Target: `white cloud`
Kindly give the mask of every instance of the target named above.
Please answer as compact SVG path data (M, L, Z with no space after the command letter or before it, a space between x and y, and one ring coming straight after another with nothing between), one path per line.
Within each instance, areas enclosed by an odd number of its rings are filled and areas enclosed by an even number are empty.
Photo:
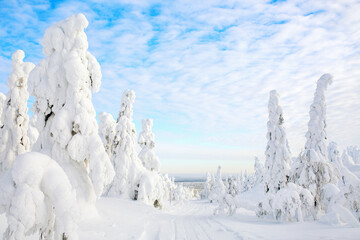
M101 63L103 75L102 89L93 99L97 112L106 111L116 115L119 108L122 92L129 88L134 89L137 96L134 108L134 117L137 122L146 117L153 117L156 128L157 141L165 147L159 148L159 153L165 166L168 159L174 159L167 153L177 144L184 154L181 158L195 159L179 142L199 136L199 141L192 143L197 147L220 144L218 148L226 155L228 150L221 147L228 145L239 150L238 159L252 161L244 149L249 149L262 158L265 145L268 91L276 88L281 96L290 145L295 156L304 145L309 110L318 77L327 72L334 74L334 82L326 94L328 105L328 128L329 138L335 140L342 147L352 144L360 144L360 60L359 33L360 21L360 3L356 1L288 1L271 4L266 1L197 1L183 0L174 2L160 1L124 1L83 3L68 1L61 4L51 11L48 21L35 17L34 6L27 5L28 14L22 9L16 28L27 33L26 40L38 41L47 26L73 13L82 12L88 17L90 24L87 30L90 49ZM40 53L30 49L33 45L25 43L25 47L39 59ZM108 18L118 8L127 9L118 13L110 22ZM155 16L148 15L154 4L158 4ZM177 128L184 129L184 134L177 140ZM0 52L3 56L10 57L10 48ZM209 152L209 156L216 156L226 164L218 155ZM226 157L228 163L233 161L234 157Z

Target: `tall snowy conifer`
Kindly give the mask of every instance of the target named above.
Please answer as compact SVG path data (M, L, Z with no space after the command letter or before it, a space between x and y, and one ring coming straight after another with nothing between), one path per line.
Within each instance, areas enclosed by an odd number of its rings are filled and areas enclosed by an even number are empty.
M269 104L268 102L269 120L267 126L268 131L266 136L268 141L265 153L266 157L265 166L265 175L264 180L265 188L265 192L275 193L279 190L285 186L288 181L288 172L290 168L290 157L288 145L284 126L283 125L284 121L282 109L279 105L279 96L275 89L270 92Z
M29 81L29 91L36 99L32 108L37 128L40 134L38 139L33 148L35 150L46 154L58 162L67 174L71 184L76 191L78 202L92 204L103 192L104 187L112 181L115 173L98 134L98 126L95 118L96 114L91 101L92 93L99 90L101 83L101 73L100 66L95 58L88 50L87 36L83 30L88 26L88 22L84 15L76 14L48 28L41 42L45 56L30 74Z
M310 191L314 197L314 210L313 215L316 219L324 208L324 204L321 200L321 191L324 185L328 183L337 183L338 179L334 170L328 159L328 151L327 147L328 143L326 131L326 114L325 91L332 82L333 77L329 74L323 74L317 82L317 87L314 96L314 100L310 108L310 120L308 124L308 131L306 134L306 140L305 150L300 155L295 170L294 178L296 183Z
M121 108L117 119L116 132L113 143L113 154L111 160L115 170L116 174L108 192L108 195L113 196L117 196L124 193L128 194L130 198L137 199L137 194L142 170L144 169L140 161L137 156L136 149L136 137L135 126L132 119L133 114L132 105L135 99L135 93L131 90L127 90L122 94Z
M143 120L142 121L142 131L139 135L138 140L138 142L142 149L139 154L138 156L145 168L151 171L157 171L157 173L160 169L160 163L159 159L155 154L154 148L155 148L154 134L152 132L153 120L151 119L145 119Z
M27 101L29 96L27 88L28 75L34 67L34 64L29 62L23 62L25 55L22 50L17 50L12 56L12 71L7 82L9 90L6 97L5 104L1 118L1 121L3 125L0 131L0 171L4 171L10 168L14 160L17 156L30 150L30 143L27 135L29 120L27 113L28 110L27 105Z

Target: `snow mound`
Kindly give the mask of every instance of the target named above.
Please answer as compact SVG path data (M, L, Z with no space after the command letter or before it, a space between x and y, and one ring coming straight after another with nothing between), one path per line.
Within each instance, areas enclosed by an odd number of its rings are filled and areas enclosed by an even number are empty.
M38 232L42 239L77 239L77 229L78 211L76 203L75 193L72 189L71 185L67 176L61 167L53 160L47 156L40 153L32 152L18 156L15 160L13 166L1 180L0 189L0 213L6 212L6 216L8 221L8 227L4 234L4 239L23 239L27 236Z

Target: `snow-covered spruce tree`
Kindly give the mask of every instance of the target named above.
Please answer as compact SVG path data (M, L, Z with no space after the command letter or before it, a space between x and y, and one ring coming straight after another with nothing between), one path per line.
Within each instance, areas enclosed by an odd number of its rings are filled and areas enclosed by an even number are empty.
M254 169L255 171L255 185L259 183L262 183L263 181L264 174L265 170L264 172L264 167L263 165L258 158L259 157L255 157Z
M357 146L348 146L346 150L348 155L351 156L352 160L353 160L354 164L360 164L360 148Z
M214 185L210 192L209 197L210 202L215 203L219 203L219 202L222 198L222 197L225 193L225 186L222 179L221 172L221 166L218 166L217 173L215 177L215 180Z
M132 106L135 99L135 93L131 90L127 90L122 94L121 107L117 120L116 133L113 142L113 152L111 160L115 170L116 174L108 192L108 196L118 196L122 194L128 194L131 199L137 199L139 185L141 176L144 168L137 156L136 149L136 137L135 126L132 120L133 113Z
M5 103L6 97L3 93L0 92L0 128L4 127L3 126L3 123L2 114L5 107Z
M210 173L208 172L207 171L206 177L206 181L205 181L203 190L200 193L201 200L202 199L208 199L210 193L213 186L212 178Z
M289 176L290 164L290 155L286 136L285 129L283 125L284 121L282 108L279 105L279 96L275 89L270 92L269 104L268 102L269 120L266 127L268 131L266 136L268 141L265 153L266 157L265 164L265 177L264 175L265 192L275 193L285 186L288 181Z
M142 120L142 131L139 135L138 139L138 143L141 147L142 148L138 156L142 163L145 168L151 171L154 171L159 172L160 170L160 163L159 159L155 154L154 148L155 148L154 134L152 132L153 120L151 119L146 119Z
M112 181L115 173L98 134L98 126L95 118L96 114L91 101L92 93L99 90L101 83L101 73L100 66L95 57L88 52L88 42L84 30L89 23L83 14L76 14L48 28L41 42L45 56L30 74L29 79L29 91L36 99L32 108L37 128L40 135L32 150L44 153L57 161L64 170L76 192L78 201L82 207L84 202L92 205L103 192L104 187Z
M332 165L328 159L328 151L327 147L328 143L326 131L326 114L325 91L332 82L333 77L329 74L323 74L317 82L317 87L314 96L314 100L310 108L310 120L308 124L308 131L306 134L306 140L305 150L300 155L294 170L294 179L297 184L309 190L314 197L313 216L315 218L319 217L320 213L324 211L324 204L321 200L320 192L324 185L328 183L337 183L338 179Z
M72 240L77 239L77 232L78 211L75 192L73 190L67 176L61 167L53 160L46 155L34 152L30 152L21 155L16 158L12 168L1 178L0 187L0 214L6 213L8 227L3 235L3 239L8 240L19 240L36 233L40 234L40 239Z
M12 71L7 82L9 90L6 97L5 104L1 118L3 125L0 131L0 171L4 171L10 168L17 155L30 151L30 144L27 133L28 130L29 118L27 114L27 101L29 97L27 86L28 76L30 72L34 67L34 64L29 62L23 62L25 55L22 50L17 50L12 56Z
M110 159L111 159L113 152L113 142L116 132L116 122L111 114L103 112L98 115L99 121L99 134L104 145L106 151Z

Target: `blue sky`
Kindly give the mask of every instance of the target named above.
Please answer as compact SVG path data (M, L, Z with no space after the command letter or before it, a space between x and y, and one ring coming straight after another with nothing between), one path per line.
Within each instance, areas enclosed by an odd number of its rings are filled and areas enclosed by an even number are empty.
M163 171L171 173L203 173L216 170L216 165L222 165L225 172L238 172L244 169L252 171L254 155L264 160L268 93L275 88L281 95L280 103L283 107L288 138L293 156L297 156L305 142L309 110L318 77L329 71L334 77L334 82L326 94L328 105L328 139L336 141L341 148L351 145L360 145L360 16L360 2L351 0L325 1L237 1L219 0L197 1L192 0L158 1L125 0L125 1L0 1L0 92L7 93L6 81L11 71L11 54L18 49L23 49L26 55L25 60L37 63L43 58L41 40L47 27L76 13L83 13L90 23L86 31L89 44L89 49L101 64L103 77L101 91L92 97L96 112L106 111L116 116L119 109L122 92L127 89L135 90L134 118L138 134L141 130L141 118L153 118L157 145L156 151L163 165Z

